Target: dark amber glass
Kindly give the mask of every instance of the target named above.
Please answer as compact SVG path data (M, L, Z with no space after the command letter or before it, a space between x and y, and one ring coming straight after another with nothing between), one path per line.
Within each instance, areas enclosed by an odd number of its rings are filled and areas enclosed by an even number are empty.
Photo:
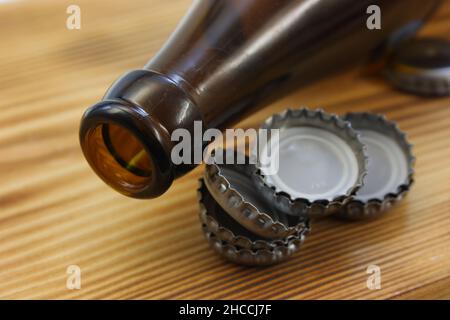
M110 123L97 126L86 135L84 144L85 143L91 147L87 150L92 153L88 155L93 163L95 168L100 176L114 188L124 190L130 190L126 194L133 194L146 187L152 178L153 164L149 155L145 148L130 131L117 124Z
M91 166L104 181L121 193L138 198L151 198L163 194L170 186L173 180L192 169L193 165L176 165L171 162L170 153L174 145L170 135L177 127L193 131L194 121L203 121L203 128L223 128L244 117L255 108L261 107L293 88L339 70L365 58L376 49L388 43L392 45L415 32L440 1L406 0L381 0L377 1L349 0L197 0L173 34L157 55L141 70L131 71L120 78L108 91L102 101L86 111L81 122L80 139L84 154ZM367 7L374 3L382 9L382 30L370 30L366 27Z

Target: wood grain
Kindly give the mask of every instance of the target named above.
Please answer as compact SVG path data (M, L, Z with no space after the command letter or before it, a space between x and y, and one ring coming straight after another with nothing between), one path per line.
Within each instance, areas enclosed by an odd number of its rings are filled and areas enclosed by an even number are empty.
M191 2L187 0L77 1L82 11L82 30L70 31L65 28L66 10L71 1L10 1L0 4L0 194L0 298L89 299L247 298L290 299L371 299L450 298L450 208L450 98L424 99L398 92L378 77L355 70L302 89L255 114L238 126L255 126L271 114L295 106L323 107L328 111L338 113L367 110L386 114L388 118L398 121L401 128L409 133L417 158L417 182L407 198L381 219L369 222L349 223L329 219L318 221L300 253L287 263L264 269L246 268L227 263L213 253L202 236L197 215L196 186L204 168L199 168L176 183L166 195L154 201L137 201L117 194L102 183L88 167L81 154L77 136L79 120L84 109L98 100L113 81L126 70L140 68L161 46ZM450 12L450 4L447 0L445 5L424 30L422 34L448 36ZM74 263L82 269L82 290L66 290L66 268ZM382 273L382 289L371 291L366 286L368 264L380 265Z

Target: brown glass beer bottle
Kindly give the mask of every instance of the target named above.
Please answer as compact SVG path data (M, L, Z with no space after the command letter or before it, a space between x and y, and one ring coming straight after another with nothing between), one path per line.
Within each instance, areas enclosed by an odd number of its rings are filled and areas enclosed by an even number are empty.
M171 160L171 150L176 142L171 141L171 134L177 127L193 131L194 121L203 121L203 128L222 128L244 117L254 108L263 106L292 88L334 72L363 59L380 46L397 42L414 33L437 6L440 1L404 0L197 0L159 53L143 69L128 72L113 84L101 101L87 110L81 120L80 139L83 152L92 169L109 185L125 195L137 198L152 198L163 194L176 179L194 167L190 164L175 165ZM381 28L369 28L367 22L372 4L381 10Z

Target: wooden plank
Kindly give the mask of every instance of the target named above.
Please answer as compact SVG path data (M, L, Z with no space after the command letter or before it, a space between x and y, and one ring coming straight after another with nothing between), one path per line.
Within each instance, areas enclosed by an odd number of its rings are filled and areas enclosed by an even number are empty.
M287 263L263 269L244 268L223 261L210 250L201 234L197 215L196 186L204 168L199 168L177 182L165 196L151 201L137 201L120 196L103 184L88 167L81 154L77 135L79 120L85 108L99 99L110 84L126 70L140 68L160 47L191 3L187 0L144 0L120 1L78 0L82 13L82 30L70 31L65 28L66 10L71 1L10 1L0 4L1 27L0 62L0 298L78 298L115 299L208 298L329 299L449 298L450 256L449 252L450 206L450 98L428 99L415 97L394 90L381 78L355 70L302 89L260 111L238 125L244 127L257 126L264 118L287 107L303 106L318 107L340 114L350 111L367 110L384 113L409 133L417 156L417 182L407 199L381 219L369 222L345 223L331 219L318 221L300 253ZM446 2L445 6L423 31L425 35L448 36L450 3ZM66 268L74 263L82 269L82 290L66 289ZM369 264L379 264L382 274L382 290L368 290L366 269Z

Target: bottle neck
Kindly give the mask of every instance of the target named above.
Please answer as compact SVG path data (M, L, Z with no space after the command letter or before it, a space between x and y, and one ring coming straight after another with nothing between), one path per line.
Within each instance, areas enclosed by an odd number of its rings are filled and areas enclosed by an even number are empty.
M222 128L241 119L251 111L268 103L294 89L368 58L373 51L391 40L391 35L395 34L395 42L399 42L414 34L440 1L406 0L377 0L382 16L381 30L369 30L366 24L369 17L366 10L372 2L361 0L318 1L296 0L276 0L215 1L197 0L167 42L145 68L165 75L191 96L209 127Z
M203 121L202 116L188 95L167 77L147 70L136 70L128 73L115 82L106 94L103 101L88 109L83 116L80 129L80 140L83 153L93 169L106 183L123 194L137 198L151 198L159 196L167 190L175 179L190 170L193 166L185 165L174 165L171 160L171 151L175 144L171 136L174 130L181 128L193 134L195 121Z

